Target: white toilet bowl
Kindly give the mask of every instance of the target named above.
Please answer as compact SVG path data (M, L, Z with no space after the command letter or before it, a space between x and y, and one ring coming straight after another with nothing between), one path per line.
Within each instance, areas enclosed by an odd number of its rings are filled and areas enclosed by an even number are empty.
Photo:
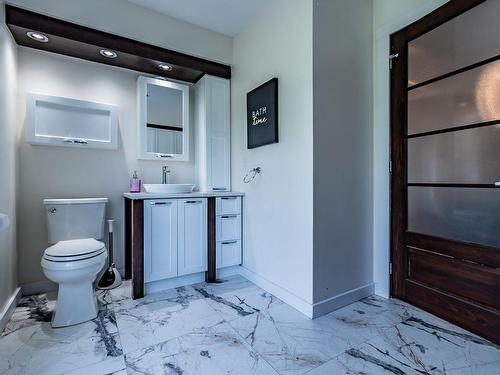
M106 263L107 253L104 243L91 238L61 241L46 249L41 261L43 272L48 279L59 284L57 302L55 312L52 318L52 327L63 327L78 324L96 318L98 311L97 302L93 287L93 282Z

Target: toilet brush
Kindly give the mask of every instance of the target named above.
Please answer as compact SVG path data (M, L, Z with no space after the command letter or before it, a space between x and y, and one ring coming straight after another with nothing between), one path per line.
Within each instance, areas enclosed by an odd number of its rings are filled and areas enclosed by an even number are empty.
M117 287L122 284L122 279L120 274L116 268L113 259L113 226L114 220L108 220L108 244L109 260L109 264L107 269L102 276L98 284L98 289L105 289L103 290L112 289Z

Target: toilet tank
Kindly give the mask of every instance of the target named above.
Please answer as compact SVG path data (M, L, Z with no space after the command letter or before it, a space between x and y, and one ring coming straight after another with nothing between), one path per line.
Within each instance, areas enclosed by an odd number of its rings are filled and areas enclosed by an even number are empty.
M48 230L48 240L51 245L63 240L81 239L86 238L102 239L104 235L105 207L108 198L81 198L79 199L46 199L43 201L46 210Z

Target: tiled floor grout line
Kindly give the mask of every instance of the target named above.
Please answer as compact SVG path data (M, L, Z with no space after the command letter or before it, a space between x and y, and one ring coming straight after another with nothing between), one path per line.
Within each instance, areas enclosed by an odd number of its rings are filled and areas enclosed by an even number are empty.
M258 354L261 359L266 363L279 375L281 375L281 373L266 359L264 355L253 346L247 342L245 338L233 327L229 321L226 321L226 324L242 339L244 343L250 347L254 352ZM236 319L240 319L243 317L239 317L232 320L233 321L238 320ZM259 312L257 312L257 314L262 314ZM221 315L219 312L218 313Z
M253 346L247 342L245 337L238 332L231 324L231 322L235 321L243 317L238 317L230 321L226 321L220 312L213 308L212 308L235 333L254 351L259 355L259 357L263 359L277 374L282 375L282 373L277 370L265 357L262 353ZM347 349L337 354L328 360L321 364L312 368L301 374L304 375L331 361L335 360L346 352L346 350L351 348L347 348ZM354 348L358 348L365 344L372 339L378 335L375 332L374 334L359 344L351 347ZM392 325L385 329L392 329L405 320L403 319L397 323ZM255 313L264 315L264 313L259 312ZM207 303L211 308L210 304ZM209 299L205 297L204 299Z
M235 332L237 336L239 336L243 341L249 347L256 353L258 354L260 359L264 360L264 362L268 364L278 375L282 374L272 365L265 358L259 351L246 341L246 340L231 324L231 322L226 320L223 316L222 313L211 306L207 303L221 318L224 323L228 325L231 329L231 330ZM243 317L238 317L230 321L233 321L240 319ZM205 300L210 298L204 297L204 301ZM262 314L259 312L257 312L257 314Z
M112 311L115 318L116 325L117 331L117 337L119 341L120 339L120 347L122 350L122 355L121 355L124 359L124 361L125 367L114 371L115 372L121 371L125 369L126 371L126 367L125 356L123 352L123 348L121 342L121 337L119 331L118 322L117 322L115 313L114 308L109 308L110 305L114 307L113 305L114 301L109 301L111 302L106 303L105 308L104 310L99 310L98 314L102 312L103 311ZM81 367L78 367L69 371L66 371L58 374L58 375L62 375L69 374L72 372L79 370L108 361L110 359L104 359L104 360L89 364L87 364ZM110 293L110 298L112 298L111 294Z
M107 305L108 309L110 304L115 318L115 324L116 322L118 340L120 341L120 346L122 351L122 355L124 364L124 368L120 369L114 372L124 371L123 370L127 371L127 366L126 357L123 349L123 345L122 343L120 329L118 325L118 321L116 317L116 313L114 307L115 307L114 304L115 303L113 300ZM110 298L113 299L111 293L110 294Z
M347 350L352 349L358 349L379 335L376 332L375 334L364 341L356 345L349 347L341 353L337 354L333 357L327 361L309 370L303 374L301 375L305 375L322 366L333 361L338 361L338 358L346 353ZM400 322L393 324L389 327L383 329L383 331L395 328L400 323L405 320L400 321Z
M260 359L264 360L264 362L268 364L278 375L281 375L279 371L272 366L265 358L262 354L246 341L246 339L231 325L230 321L228 321L223 317L222 313L214 308L209 304L207 303L215 312L218 316L220 316L223 322L228 325L230 329L236 333L236 335L240 337L243 341L249 347L256 353L259 355ZM206 300L210 298L204 297L202 299ZM240 318L242 317L238 317L234 319L233 320L241 319ZM261 312L257 312L258 315Z
M247 296L246 287L236 283L221 288L205 285L208 291L219 297L215 302L190 286L186 294L172 289L172 295L153 297L137 304L128 297L126 285L123 290L98 294L100 320L106 321L106 331L113 332L116 347L103 359L98 355L89 357L80 362L64 363L46 367L61 375L76 372L86 373L85 368L108 373L126 372L132 369L139 356L130 357L130 368L126 360L129 355L151 347L161 355L163 344L184 338L185 344L178 347L180 358L176 359L181 366L187 357L191 359L185 365L189 374L196 373L192 364L198 362L209 369L213 366L204 360L200 361L196 351L198 336L208 344L220 333L227 339L234 340L248 373L260 374L265 369L276 374L332 374L361 371L382 373L391 367L411 371L415 359L422 362L430 372L436 365L461 374L479 371L489 374L500 367L500 350L491 353L489 345L478 347L485 344L467 336L469 332L402 301L394 300L395 304L374 298L364 300L357 306L339 313L330 313L327 319L316 324L304 322L293 314L288 319L287 310L280 307L269 312L269 303L265 306L258 290L248 294L248 305L244 303ZM130 333L126 313L130 309L144 305L160 302L158 312L147 321L152 323L162 324L175 303L183 305L193 303L194 315L185 315L161 335L147 336L148 340L158 338L165 338L157 343L146 345L147 340L129 341ZM57 344L73 340L72 335L44 332L50 327L45 319L47 314L30 316L39 312L32 310L32 305L22 305L14 322L12 334L19 329L28 329L23 340L13 338L6 342L14 342L15 346L3 346L12 349L9 356L23 348L26 335L40 331L41 335L33 338L34 342L41 340L52 340ZM39 355L33 359L26 357L26 365L19 361L24 359L15 358L11 370L27 372L34 371L38 362L44 358ZM93 348L87 342L100 346L99 335L94 333L94 324L88 324L85 332L76 334L88 341L81 341L85 350ZM412 349L399 354L398 350L408 341L416 351L421 345L426 351L414 358ZM229 352L225 342L215 351L218 364ZM317 349L311 353L318 361L309 363L301 362L307 358L312 348ZM240 369L240 360L223 368ZM253 345L248 329L258 335L258 339ZM447 351L452 351L451 344L460 348L451 358ZM135 315L146 316L149 312L141 307ZM258 330L252 330L254 319L260 319ZM311 342L312 347L301 345L302 337ZM153 371L149 363L143 362L144 371ZM49 303L41 301L35 306L48 306L53 303L51 298ZM342 325L352 326L344 337ZM128 354L124 353L123 340L129 349ZM268 317L275 317L274 328ZM143 330L139 322L135 325L139 331ZM25 320L36 324L24 326ZM169 310L163 314L164 302ZM272 347L267 346L266 341L271 339ZM58 354L52 350L56 363ZM12 362L7 358L2 365ZM473 353L479 356L469 358ZM150 311L155 312L155 304ZM248 312L252 315L244 319ZM190 319L186 327L184 321ZM289 324L297 321L297 326ZM174 352L169 349L165 354ZM79 337L75 343L80 344ZM464 358L457 357L461 353ZM243 312L240 305L247 311Z
M172 337L167 340L163 341L159 341L159 342L148 345L147 346L138 348L128 353L123 352L124 357L133 352L145 349L149 347L159 345L179 338L187 335L195 333L194 331L186 333L176 336ZM215 314L221 318L221 320L214 324L206 328L210 328L214 327L219 324L224 323L228 324L228 323L217 310L214 309L210 304L206 302L206 298L196 291L195 291L201 298L197 299L200 301L203 301ZM117 328L120 339L120 345L121 343L121 336L120 329L118 323L118 319L117 322ZM122 352L123 350L123 345L122 347ZM183 351L186 352L187 350ZM233 329L232 326L231 329ZM176 289L178 288L173 288Z

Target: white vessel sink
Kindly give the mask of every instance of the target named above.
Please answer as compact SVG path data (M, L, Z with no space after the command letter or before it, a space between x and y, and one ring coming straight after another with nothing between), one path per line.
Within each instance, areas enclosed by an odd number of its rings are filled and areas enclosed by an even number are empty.
M147 193L153 193L158 194L165 193L174 194L191 193L196 185L192 184L144 184L144 188Z

